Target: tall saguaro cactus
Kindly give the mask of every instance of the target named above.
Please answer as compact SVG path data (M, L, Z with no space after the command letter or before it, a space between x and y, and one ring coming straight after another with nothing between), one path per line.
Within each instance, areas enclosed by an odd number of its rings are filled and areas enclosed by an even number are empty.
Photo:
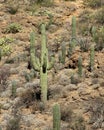
M59 104L55 104L53 107L53 130L60 130L60 122L61 118L60 109L60 105Z
M69 52L68 50L69 58L72 53L76 45L76 40L77 42L76 35L76 18L77 17L73 16L72 17L71 23L72 21L71 26L72 34L71 35L71 39L69 43Z
M35 35L33 31L30 35L30 51L31 63L34 69L34 70L39 71L40 71L40 78L41 94L41 99L44 104L46 103L47 99L47 70L50 70L53 66L54 62L54 58L52 56L51 61L49 64L48 57L48 51L46 39L45 29L45 25L43 24L42 23L41 28L42 39L41 44L41 54L40 61L38 57L36 57L35 52Z

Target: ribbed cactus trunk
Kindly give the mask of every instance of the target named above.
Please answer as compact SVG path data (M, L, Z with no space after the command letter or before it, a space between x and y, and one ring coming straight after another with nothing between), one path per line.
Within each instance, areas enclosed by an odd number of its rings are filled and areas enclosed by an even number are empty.
M53 130L60 130L61 123L60 125L61 118L60 107L60 105L59 104L55 104L53 107Z
M94 46L91 46L90 51L90 66L89 64L90 68L91 73L94 69L94 64L95 52Z
M82 76L82 59L81 55L78 59L78 73L81 78Z
M72 18L72 42L73 50L76 44L76 17L74 15Z
M76 17L74 15L72 18L72 38L76 38Z
M69 44L69 48L68 52L69 58L71 56L75 48L77 39L76 38L76 18L77 17L73 16L72 17L71 23L72 21L71 26L71 32L72 30L71 38Z
M47 73L48 59L48 52L46 38L45 28L44 23L41 27L42 38L41 47L41 59L40 74L40 79L41 93L41 99L43 103L44 101L44 105L46 103L47 99Z

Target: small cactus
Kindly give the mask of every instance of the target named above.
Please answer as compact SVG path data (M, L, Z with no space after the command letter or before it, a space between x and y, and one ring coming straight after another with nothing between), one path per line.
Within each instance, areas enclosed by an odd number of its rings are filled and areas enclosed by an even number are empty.
M81 78L82 75L82 59L81 55L78 59L78 73Z
M77 39L76 38L76 17L74 15L72 18L72 26L71 24L72 30L72 35L69 43L69 47L68 54L70 58L70 55L72 55L74 48L75 48Z
M59 104L55 104L53 107L53 130L60 130L60 122L61 118L60 109L60 105Z
M12 97L16 98L14 97L16 97L16 93L17 85L15 80L13 80L12 83Z
M64 42L61 47L61 52L59 56L59 61L63 64L65 64L66 52L66 48Z
M0 62L2 58L2 52L0 48Z
M91 46L90 51L90 64L89 65L91 73L94 69L94 61L95 53L94 46Z
M72 18L72 38L76 38L76 17L74 15Z

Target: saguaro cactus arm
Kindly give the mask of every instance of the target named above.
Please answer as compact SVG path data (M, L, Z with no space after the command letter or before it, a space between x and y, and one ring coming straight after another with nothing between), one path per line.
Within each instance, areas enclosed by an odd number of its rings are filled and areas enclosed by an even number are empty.
M35 70L40 71L40 65L39 60L35 55L35 48L34 50L35 46L35 36L34 32L31 32L30 35L30 53L31 63L34 69Z

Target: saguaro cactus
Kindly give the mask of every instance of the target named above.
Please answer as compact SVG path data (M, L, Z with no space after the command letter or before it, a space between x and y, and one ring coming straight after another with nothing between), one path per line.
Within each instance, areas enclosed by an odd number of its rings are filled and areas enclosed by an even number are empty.
M40 78L41 94L41 99L43 103L46 103L47 99L47 70L50 70L53 66L54 62L54 58L52 56L51 61L49 64L48 57L48 51L46 39L45 29L45 25L43 24L42 23L41 28L42 39L41 44L41 54L40 61L38 57L36 57L35 52L35 35L33 31L30 35L30 51L31 63L33 67L34 70L39 71L40 71Z
M59 61L63 64L65 64L66 53L66 49L65 44L64 42L61 46L61 52L59 56Z
M76 17L74 15L72 18L72 38L76 38Z
M61 118L60 109L60 105L59 104L55 104L53 107L53 130L60 130L60 122Z
M81 78L82 75L82 59L81 55L78 59L78 73Z
M72 31L71 38L69 44L69 48L68 52L69 56L69 58L72 53L76 45L76 40L77 42L76 35L76 17L74 15L72 18L72 22L71 27Z
M1 48L0 51L0 62L2 58Z
M94 46L91 46L90 51L90 65L89 65L91 73L94 69L94 61L95 53Z

